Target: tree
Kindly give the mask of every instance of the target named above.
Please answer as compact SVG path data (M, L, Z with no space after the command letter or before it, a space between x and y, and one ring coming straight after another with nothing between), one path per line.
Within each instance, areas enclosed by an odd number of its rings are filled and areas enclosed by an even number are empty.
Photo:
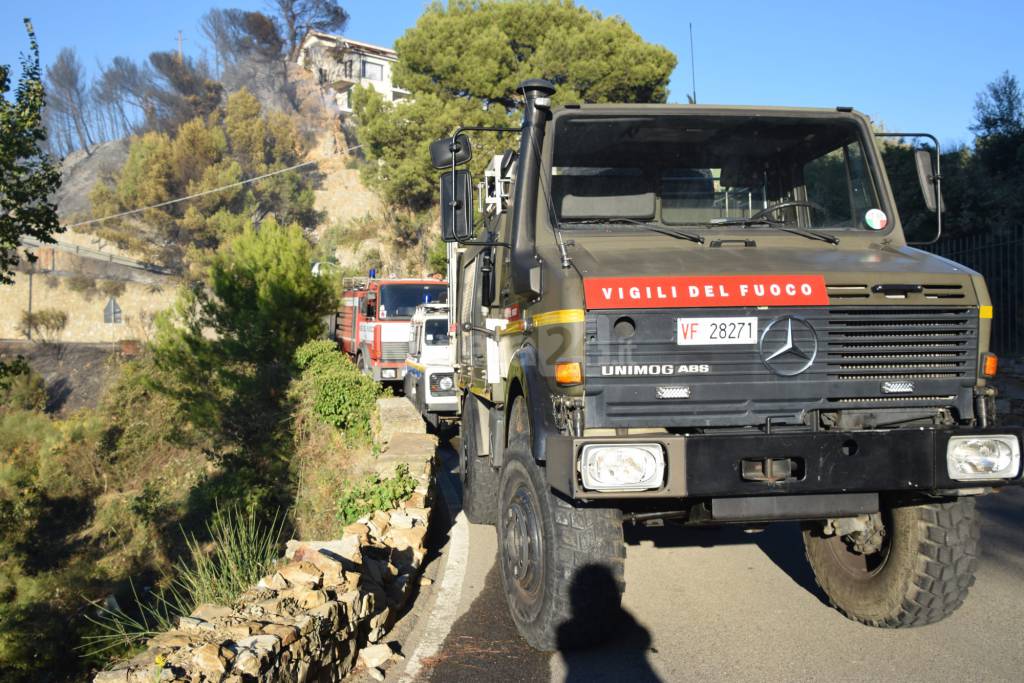
M350 15L334 0L274 0L273 4L276 8L278 17L289 54L293 54L305 30L316 30L326 32L343 32Z
M18 248L22 237L27 236L46 243L54 243L53 235L61 231L55 205L49 200L60 184L60 170L52 159L40 149L47 136L43 123L44 94L37 41L30 21L25 19L30 45L29 54L20 56L22 71L13 102L6 97L10 87L10 65L0 65L0 158L0 285L13 283L13 268L19 264Z
M253 58L263 61L272 61L281 58L284 46L284 42L272 18L260 12L231 9L213 9L205 15L201 21L201 29L210 41L222 63L226 65L236 63L239 59Z
M169 133L152 131L133 140L126 161L111 182L98 182L91 195L93 216L106 216L237 183L249 177L295 165L305 150L294 119L276 112L264 113L258 100L245 89L232 93L225 104L204 117L191 118ZM315 226L314 199L309 176L301 173L285 173L249 185L237 186L119 219L106 221L84 228L120 246L171 266L183 266L190 249L216 249L219 244L272 214L280 224L296 223L307 229Z
M559 87L555 102L665 102L669 77L677 58L666 48L646 43L619 17L606 18L566 0L496 2L492 0L454 0L447 5L433 4L396 43L399 59L394 72L395 84L413 92L410 100L393 103L370 90L355 90L352 106L359 125L357 132L363 151L372 162L364 168L364 178L388 199L419 210L435 201L436 174L430 167L426 149L430 141L451 131L458 124L515 126L521 98L515 87L526 78L547 77ZM473 139L478 149L473 168L478 173L493 154L515 144L507 137L501 141L490 134Z
M987 84L985 91L977 95L975 106L975 122L970 128L978 137L1001 136L1016 136L1024 132L1024 100L1017 79L1006 70L997 79Z
M320 335L323 316L333 310L333 292L327 279L315 277L311 272L312 248L297 224L282 228L271 218L255 229L250 227L223 244L213 256L201 282L183 288L173 312L161 318L152 348L156 364L170 379L158 388L172 395L183 416L201 432L209 432L226 449L241 446L238 456L246 456L249 449L265 446L276 426L267 416L280 404L298 346Z
M91 107L89 96L89 88L86 82L83 68L73 48L63 48L59 53L54 63L46 69L47 84L49 88L49 104L53 111L63 116L73 127L78 147L83 148L87 154L92 152L89 148L93 143L93 139L88 118Z

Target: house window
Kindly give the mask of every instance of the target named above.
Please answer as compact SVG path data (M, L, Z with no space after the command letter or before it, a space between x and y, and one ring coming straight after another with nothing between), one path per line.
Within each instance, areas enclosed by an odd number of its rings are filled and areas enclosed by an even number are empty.
M367 61L363 61L362 66L362 77L369 80L379 81L383 81L383 65L381 64Z
M104 324L122 324L122 310L115 297L110 297L104 309Z

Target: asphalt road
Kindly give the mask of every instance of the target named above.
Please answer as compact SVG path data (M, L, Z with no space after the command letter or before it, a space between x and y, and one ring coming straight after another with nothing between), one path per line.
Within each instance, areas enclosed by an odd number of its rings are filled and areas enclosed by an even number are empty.
M620 633L608 644L594 651L549 654L535 652L519 638L507 614L495 559L496 544L494 528L458 522L468 528L468 550L457 568L444 567L445 545L433 573L458 572L462 578L455 615L435 655L424 662L414 679L447 683L463 681L674 681L679 680L786 681L940 681L951 680L1024 681L1024 491L1017 489L983 499L983 552L977 582L964 606L948 620L928 627L899 630L872 629L847 620L825 603L805 563L797 526L775 525L760 534L746 534L741 529L627 528L626 590L623 605L627 615ZM447 538L467 533L450 529Z

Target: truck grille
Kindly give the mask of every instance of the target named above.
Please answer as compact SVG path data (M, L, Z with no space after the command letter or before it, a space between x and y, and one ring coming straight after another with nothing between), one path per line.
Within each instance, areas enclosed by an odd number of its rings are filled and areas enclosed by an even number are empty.
M972 378L977 356L977 313L971 308L935 308L907 309L895 307L891 309L860 309L834 308L828 311L828 318L813 326L825 342L825 364L827 376L841 380L870 380Z
M950 407L965 419L973 415L973 391L977 370L979 322L976 306L946 305L877 306L866 304L827 307L759 310L755 308L643 311L592 311L587 313L585 354L586 424L593 427L655 426L664 427L763 425L768 417L783 424L800 422L808 410L877 409ZM681 346L676 343L677 317L757 316L759 336L771 322L789 315L809 324L817 340L817 354L811 366L789 377L776 374L763 363L758 345ZM628 316L635 325L635 334L625 339L615 333L616 320Z
M409 346L408 342L382 342L382 362L404 362L408 354L408 350Z

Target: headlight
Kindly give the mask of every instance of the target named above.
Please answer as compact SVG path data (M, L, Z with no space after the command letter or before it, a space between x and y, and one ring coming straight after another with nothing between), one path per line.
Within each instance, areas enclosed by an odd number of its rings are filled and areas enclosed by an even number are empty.
M1020 470L1020 444L1014 435L979 435L977 436L952 436L947 444L947 469L949 478L957 480L1008 479L1017 477Z
M439 373L430 375L430 390L435 393L440 392L449 392L453 390L454 386L454 381L452 373Z
M396 369L382 369L381 375L383 379L394 379L396 376Z
M597 491L640 491L658 488L663 485L665 465L663 450L661 444L590 444L583 446L580 457L580 472L584 488Z

